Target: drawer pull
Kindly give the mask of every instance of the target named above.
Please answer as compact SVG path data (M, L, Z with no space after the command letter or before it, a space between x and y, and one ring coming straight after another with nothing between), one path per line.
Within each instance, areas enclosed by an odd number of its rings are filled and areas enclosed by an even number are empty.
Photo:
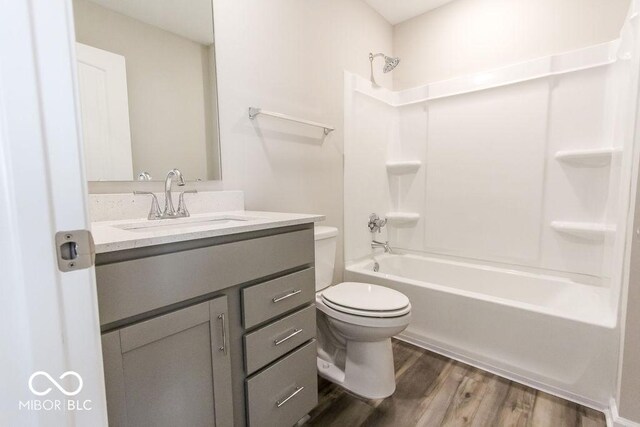
M304 386L300 386L302 387L297 387L296 390L283 400L279 400L276 402L277 408L279 408L285 404L291 399L303 390L304 390Z
M295 290L285 295L279 297L275 297L272 299L273 303L276 303L291 297L296 295L302 292L302 290Z
M294 331L292 333L285 337L281 339L275 339L274 342L275 346L277 346L281 344L294 337L302 332L302 329L294 329Z
M227 345L226 330L225 319L225 315L226 314L222 313L218 315L218 319L221 320L222 340L222 346L218 347L219 351L223 351L224 355L228 354L227 353Z

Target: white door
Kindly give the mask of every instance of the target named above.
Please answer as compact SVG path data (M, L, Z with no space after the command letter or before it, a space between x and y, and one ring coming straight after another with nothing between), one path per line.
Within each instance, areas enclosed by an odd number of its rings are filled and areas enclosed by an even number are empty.
M78 77L82 118L82 134L85 147L85 162L88 180L92 181L133 180L133 172L125 57L114 53L76 42L78 65Z
M89 229L87 209L87 187L83 169L76 87L76 69L71 0L34 0L28 1L0 0L0 149L0 348L0 425L31 426L101 426L107 423L94 267L63 273L58 269L54 236L58 231Z

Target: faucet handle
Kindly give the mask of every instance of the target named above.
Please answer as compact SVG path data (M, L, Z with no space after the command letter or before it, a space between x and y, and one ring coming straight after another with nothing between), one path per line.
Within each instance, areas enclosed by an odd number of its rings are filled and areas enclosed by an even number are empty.
M151 195L152 199L152 203L148 217L149 221L150 220L162 219L162 213L160 209L159 204L157 197L153 192L145 191L134 191L133 194L136 195Z
M372 233L377 231L379 233L381 232L381 228L385 226L387 222L387 219L381 219L376 213L372 213L369 217L368 227Z
M143 171L139 173L137 177L138 179L138 181L151 181L152 179L152 178L149 172Z
M177 214L180 216L187 217L191 216L186 206L184 199L184 194L188 193L189 194L195 194L199 192L196 190L188 190L180 193L178 206L177 210Z

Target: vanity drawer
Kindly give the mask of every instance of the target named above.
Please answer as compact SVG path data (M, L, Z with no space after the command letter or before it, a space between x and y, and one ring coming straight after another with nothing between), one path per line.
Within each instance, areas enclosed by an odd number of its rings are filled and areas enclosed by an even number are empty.
M247 329L303 305L313 301L315 294L315 275L313 267L256 285L242 289L243 315L243 325Z
M316 336L316 310L315 305L311 305L279 320L244 336L245 360L245 366L247 374L251 374L312 338Z
M317 388L316 341L313 340L263 371L247 380L248 419L250 427L267 426L291 426L313 409L317 403Z
M243 240L166 254L146 257L97 266L96 271L100 324L104 325L164 307L176 303L298 267L314 263L314 250L313 229L302 230Z

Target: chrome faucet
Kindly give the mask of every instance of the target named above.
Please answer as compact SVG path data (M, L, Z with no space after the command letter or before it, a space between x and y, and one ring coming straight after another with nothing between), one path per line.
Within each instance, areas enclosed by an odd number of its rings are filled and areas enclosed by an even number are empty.
M150 211L148 215L148 220L155 220L171 218L180 218L189 217L190 215L185 202L184 197L185 194L193 193L197 193L197 190L189 190L180 193L178 207L174 215L170 216L165 216L161 209L160 209L157 196L153 192L143 191L134 191L133 194L136 195L150 195L152 199L152 203Z
M176 168L174 168L168 172L165 182L165 205L162 214L163 218L173 218L187 216L175 210L172 198L171 189L174 176L177 180L177 186L184 186L185 184L184 178L181 172Z
M383 248L385 253L393 253L388 241L384 242L376 241L378 240L372 240L371 245L372 249L379 248Z
M165 182L165 203L164 210L160 210L157 196L153 192L141 191L134 191L134 195L150 195L152 198L152 203L150 211L147 219L152 220L189 217L190 215L185 203L184 194L189 193L197 193L197 190L191 190L180 192L178 208L176 211L173 203L171 189L173 178L176 178L178 182L178 186L185 186L185 181L183 175L178 169L173 169L168 172Z

